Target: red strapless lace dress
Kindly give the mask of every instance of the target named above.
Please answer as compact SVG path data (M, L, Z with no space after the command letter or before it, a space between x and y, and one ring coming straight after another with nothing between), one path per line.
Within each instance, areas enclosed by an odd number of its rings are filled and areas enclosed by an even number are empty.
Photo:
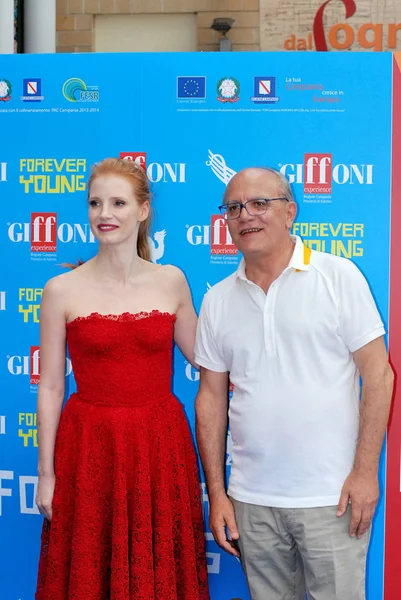
M202 510L196 457L189 428L181 405L171 392L174 315L154 311L150 313L111 315L92 314L88 317L78 318L67 325L67 336L78 392L70 397L62 414L55 449L56 484L53 502L53 522L44 521L36 600L205 600L209 599Z

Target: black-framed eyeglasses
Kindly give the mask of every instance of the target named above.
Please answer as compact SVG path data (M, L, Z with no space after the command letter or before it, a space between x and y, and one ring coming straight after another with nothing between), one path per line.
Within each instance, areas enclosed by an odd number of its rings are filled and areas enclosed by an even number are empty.
M277 200L281 200L288 201L288 199L284 197L278 197L276 198L258 198L252 199L244 203L236 202L228 202L218 207L221 214L226 220L230 220L239 218L242 210L244 208L250 216L259 216L265 214L268 207L268 203Z

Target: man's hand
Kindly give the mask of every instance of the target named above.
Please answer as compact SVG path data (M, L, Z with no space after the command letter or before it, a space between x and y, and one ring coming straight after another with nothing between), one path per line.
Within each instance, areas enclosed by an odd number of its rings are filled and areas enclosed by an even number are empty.
M350 528L350 536L361 538L369 528L374 515L379 495L379 487L377 474L368 473L370 474L362 473L354 469L347 478L343 486L338 506L337 518L343 516L347 509L350 500L352 509Z
M224 550L235 557L239 557L239 553L234 542L239 539L239 535L236 523L234 509L233 505L225 493L221 494L212 500L209 496L210 506L210 513L209 518L210 528L217 544ZM228 538L227 533L231 539Z

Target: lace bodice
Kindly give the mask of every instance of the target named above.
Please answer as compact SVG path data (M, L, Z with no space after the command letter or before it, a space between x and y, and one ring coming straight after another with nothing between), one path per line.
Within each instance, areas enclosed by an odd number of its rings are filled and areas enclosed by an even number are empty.
M119 406L131 406L144 405L161 401L171 393L173 335L176 316L170 313L154 310L150 312L124 313L120 315L92 313L88 316L77 318L67 324L67 340L79 396L83 400L92 404Z

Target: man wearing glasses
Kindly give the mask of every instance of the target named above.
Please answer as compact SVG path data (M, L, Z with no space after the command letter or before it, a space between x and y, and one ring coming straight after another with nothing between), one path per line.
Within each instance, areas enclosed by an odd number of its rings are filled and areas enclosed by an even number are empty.
M217 543L226 551L241 558L252 600L305 600L305 590L311 600L363 600L365 596L365 568L370 526L378 498L378 464L391 401L393 378L384 343L384 328L365 278L350 260L310 250L290 232L297 210L288 181L275 170L251 168L238 173L228 185L221 210L227 221L232 239L244 257L236 272L212 288L206 295L200 313L195 354L201 368L200 387L196 402L197 437L210 499L210 526ZM232 442L232 468L227 496L224 483L225 442L227 429L227 394L229 377L234 387L229 413ZM360 375L363 385L360 397Z

